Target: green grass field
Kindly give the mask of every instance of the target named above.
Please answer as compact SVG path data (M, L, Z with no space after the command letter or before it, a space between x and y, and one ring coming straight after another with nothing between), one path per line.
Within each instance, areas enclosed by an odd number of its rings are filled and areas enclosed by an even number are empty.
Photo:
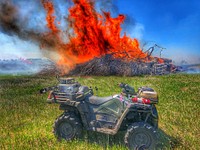
M37 93L43 87L55 85L57 81L54 77L36 76L0 76L0 149L68 149L77 150L81 149L85 150L102 149L111 149L115 150L122 149L126 149L123 143L123 133L119 133L118 135L109 137L105 135L96 133L84 133L83 138L70 142L63 141L59 142L57 141L52 132L52 126L55 120L62 112L58 109L58 105L52 105L46 103L47 94L41 95ZM96 85L99 89L98 96L106 96L121 92L119 87L118 89L117 83L122 82L128 83L136 88L143 86L149 86L155 89L159 95L159 103L157 107L159 115L159 128L161 143L163 143L163 149L176 149L180 150L187 149L192 149L196 150L200 149L200 129L199 131L200 123L200 74L196 75L192 75L176 74L178 75L156 76L126 77L75 77L82 84L94 87Z

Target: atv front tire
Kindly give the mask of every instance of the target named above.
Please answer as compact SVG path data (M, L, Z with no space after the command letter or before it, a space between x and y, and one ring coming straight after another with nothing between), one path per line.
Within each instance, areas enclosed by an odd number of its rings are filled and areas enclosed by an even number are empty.
M155 129L155 128L148 124L144 122L136 122L138 123L134 123L130 126L129 127L126 134L125 135L125 139L124 139L126 144L130 150L133 150L142 147L145 149L152 150L156 149L157 141L157 133Z
M79 118L73 113L64 113L63 115L59 116L56 120L54 124L53 131L55 135L58 139L59 140L63 139L67 140L71 140L75 138L77 138L81 135L82 131L82 125Z

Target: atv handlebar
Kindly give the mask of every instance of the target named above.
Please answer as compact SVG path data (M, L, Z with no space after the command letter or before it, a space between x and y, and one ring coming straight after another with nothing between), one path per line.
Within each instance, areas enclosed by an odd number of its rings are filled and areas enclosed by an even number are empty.
M129 94L134 95L135 93L135 92L134 88L127 84L123 83L119 83L118 85L121 89L122 87L122 92L126 94Z
M124 83L120 83L117 85L121 88L124 88L126 84Z
M40 94L43 94L51 90L53 90L57 88L57 86L51 86L53 87L48 87L44 88L39 91Z

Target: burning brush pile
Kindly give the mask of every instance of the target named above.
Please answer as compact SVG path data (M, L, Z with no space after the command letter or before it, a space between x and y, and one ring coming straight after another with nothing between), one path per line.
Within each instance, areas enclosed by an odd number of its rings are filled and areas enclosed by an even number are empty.
M89 75L103 76L110 75L129 76L140 75L158 75L167 74L171 72L172 72L172 67L173 65L169 62L171 61L164 63L160 64L156 62L150 62L130 61L123 61L125 60L118 58L114 58L111 54L107 54L103 56L98 58L95 58L85 63L80 64L76 65L76 67L69 72L68 75L78 75L82 76Z
M61 23L56 19L54 5L51 0L41 0L41 4L46 12L46 25L49 30L41 34L32 30L26 30L25 23L20 17L17 9L11 1L6 1L0 2L0 25L4 32L9 34L16 35L22 39L29 39L39 44L42 51L43 49L56 52L59 56L57 63L58 67L62 70L62 73L72 75L124 75L129 76L147 74L163 74L163 71L170 71L170 63L164 64L165 60L151 56L141 50L139 41L121 33L122 29L121 26L124 22L126 18L125 15L118 15L117 17L113 18L110 13L102 10L101 13L95 10L95 0L72 0L73 4L68 8L68 15L65 20L67 25L65 31L58 27ZM160 72L157 68L164 63L161 67Z

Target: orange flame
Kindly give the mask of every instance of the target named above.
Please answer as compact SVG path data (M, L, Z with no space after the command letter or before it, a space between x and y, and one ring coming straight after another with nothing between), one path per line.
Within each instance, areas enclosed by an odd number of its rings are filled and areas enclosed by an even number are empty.
M55 18L57 17L53 16L54 12L54 7L52 2L50 1L48 1L42 0L42 3L44 8L47 12L46 20L47 22L47 27L53 31L54 32L58 32L59 30L56 26L54 22L55 22Z
M73 0L74 4L69 10L69 15L67 19L70 29L73 29L73 33L65 33L68 37L68 42L65 44L59 34L61 31L56 27L55 22L55 16L53 16L54 10L53 3L48 0L42 0L43 5L47 13L46 19L47 23L47 27L50 29L57 39L58 43L55 49L60 55L61 57L58 64L63 65L67 65L68 67L72 67L76 64L85 62L94 58L95 57L99 57L106 54L113 54L113 57L118 58L124 59L127 61L135 61L139 59L144 61L148 61L146 60L147 54L141 51L139 43L137 39L133 39L125 35L120 36L122 30L121 25L125 19L125 15L120 15L116 18L112 18L109 12L104 12L100 15L95 9L94 2L90 0Z

